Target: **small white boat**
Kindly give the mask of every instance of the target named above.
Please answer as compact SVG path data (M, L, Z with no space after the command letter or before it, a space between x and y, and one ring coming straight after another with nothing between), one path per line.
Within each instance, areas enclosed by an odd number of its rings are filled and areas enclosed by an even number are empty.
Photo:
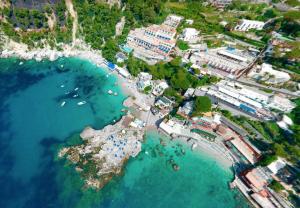
M78 94L74 94L76 95L73 95L73 99L74 98L78 97Z
M80 101L82 102L78 102L77 105L80 105L78 106L86 104L86 101Z
M63 88L66 86L64 85L59 86L62 88Z
M77 87L73 90L76 91L80 88Z
M22 60L19 64L19 65L23 65L23 64Z
M70 91L69 91L65 93L66 95L70 94Z
M114 92L112 90L108 90L108 94L112 95L111 94Z
M116 96L119 94L116 92L113 94Z
M64 66L64 65L60 65L62 69Z
M66 103L64 100L61 104L61 107L63 107Z
M108 73L106 76L107 77L109 77Z

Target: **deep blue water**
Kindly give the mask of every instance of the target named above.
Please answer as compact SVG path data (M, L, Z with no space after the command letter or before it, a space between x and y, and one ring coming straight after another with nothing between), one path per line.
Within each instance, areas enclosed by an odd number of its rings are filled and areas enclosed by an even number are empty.
M231 171L220 166L217 162L203 154L192 152L188 146L169 141L165 138L166 146L162 146L159 141L162 137L155 133L148 133L142 151L137 158L130 159L121 176L116 177L99 192L85 188L84 184L72 166L56 157L58 149L67 142L71 142L70 136L80 132L88 125L98 129L121 117L122 103L125 98L120 89L116 84L116 77L109 75L106 71L95 66L88 62L72 58L52 62L46 61L42 62L26 61L22 66L19 59L0 59L0 207L9 208L44 208L60 207L64 208L75 207L87 208L91 207L100 208L146 208L161 207L187 208L202 207L222 208L247 207L247 203L241 195L228 189L228 183L233 176ZM172 159L180 166L180 170L176 173L168 162ZM107 93L109 89L118 92L119 96L112 96ZM78 106L77 102L86 101L85 105ZM183 149L186 154L180 154ZM62 102L66 102L62 108Z
M85 61L77 59L61 59L55 62L46 61L39 63L32 61L28 61L19 66L19 60L13 59L0 59L0 188L0 207L56 207L61 206L61 202L71 200L70 204L66 202L66 207L72 204L72 199L76 200L78 192L74 191L74 197L59 199L62 190L61 183L58 170L62 169L60 163L54 161L56 146L62 143L69 136L80 131L88 125L100 128L121 117L122 102L125 98L119 88L115 86L116 78L112 76L107 77L107 72ZM119 96L111 96L106 93L108 89L118 92ZM82 101L87 101L85 105L76 105ZM60 107L62 102L66 102L64 106Z

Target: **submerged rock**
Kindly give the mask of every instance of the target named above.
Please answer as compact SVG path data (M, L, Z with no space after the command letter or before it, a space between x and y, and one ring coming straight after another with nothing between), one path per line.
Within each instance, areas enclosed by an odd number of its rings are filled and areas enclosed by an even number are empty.
M174 163L172 166L174 171L178 171L180 168L178 165Z

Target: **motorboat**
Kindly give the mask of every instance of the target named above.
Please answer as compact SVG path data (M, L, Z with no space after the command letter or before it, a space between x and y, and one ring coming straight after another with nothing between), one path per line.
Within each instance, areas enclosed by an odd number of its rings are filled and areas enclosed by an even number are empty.
M113 94L113 91L112 90L108 90L108 94L111 94L109 95Z
M80 101L82 102L78 102L77 105L80 105L78 106L86 104L86 101Z
M61 103L61 107L63 107L66 103L66 101L64 101Z
M76 91L80 88L77 87L73 90Z

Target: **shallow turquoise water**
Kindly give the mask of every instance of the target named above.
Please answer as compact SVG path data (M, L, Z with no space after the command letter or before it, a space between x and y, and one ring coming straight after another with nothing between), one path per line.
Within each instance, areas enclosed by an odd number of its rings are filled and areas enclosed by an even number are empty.
M239 193L229 190L227 182L231 181L233 176L231 170L226 169L211 158L201 153L191 151L190 146L176 141L172 141L154 132L148 132L142 151L137 158L131 160L126 167L124 176L116 183L109 184L102 192L113 190L122 190L122 193L118 193L112 200L109 196L99 207L111 207L115 208L120 207L136 208L141 207L147 208L154 207L160 208L169 207L224 207L228 208L239 207L249 207L245 200ZM177 164L181 168L177 171L174 171L172 164ZM160 143L161 139L167 145L165 146Z
M72 167L65 164L65 161L58 161L55 156L58 148L65 143L69 136L79 132L87 125L97 128L101 128L115 120L119 119L121 115L122 103L125 97L118 86L114 86L117 79L106 72L86 61L72 58L49 62L26 61L23 65L19 65L20 60L12 59L0 59L0 203L0 207L107 207L111 208L120 207L225 207L246 207L245 200L235 193L228 189L228 183L232 178L231 170L225 170L212 159L204 155L198 154L190 151L189 147L175 143L166 140L167 146L159 145L160 136L154 133L149 133L141 154L136 158L130 159L124 171L124 175L115 178L102 190L98 192L83 188L83 183ZM180 166L180 170L175 173L170 163L171 158ZM111 96L107 94L108 89L118 92L119 96ZM84 100L88 103L78 107L77 103ZM61 107L62 101L66 101L65 105ZM77 93L79 97L72 97ZM183 149L185 154L180 153Z

